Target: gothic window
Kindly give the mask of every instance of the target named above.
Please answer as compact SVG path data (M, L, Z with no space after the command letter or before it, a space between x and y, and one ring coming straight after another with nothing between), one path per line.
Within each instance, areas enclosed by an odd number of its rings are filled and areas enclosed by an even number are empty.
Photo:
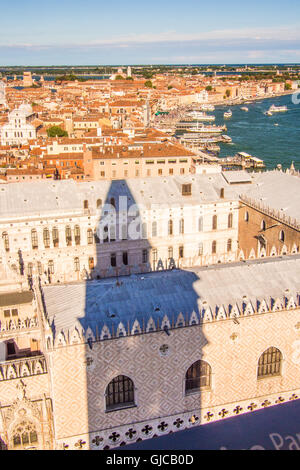
M179 258L183 258L184 256L184 247L185 246L181 245L179 247Z
M74 228L74 235L75 241L75 245L80 245L80 228L77 224Z
M2 234L3 244L4 242L4 247L6 252L9 252L10 248L9 247L9 239L8 234L7 232L3 232Z
M249 212L247 211L246 210L244 218L245 222L249 222Z
M266 224L265 220L262 220L261 225L261 231L265 231L266 229Z
M88 245L94 244L93 243L93 233L92 229L88 229L87 232L87 241Z
M16 426L13 432L13 449L24 449L33 447L37 447L38 443L38 437L35 426L31 422L27 421L23 421Z
M74 266L75 272L79 272L80 270L80 262L78 257L77 256L74 260Z
M281 374L282 355L280 351L274 347L269 347L260 357L258 363L258 375L257 373L258 378L262 378L272 376L276 376Z
M216 254L217 248L217 242L214 240L212 243L212 254Z
M101 208L102 206L102 200L100 199L98 199L96 203L97 209Z
M212 228L213 230L217 230L217 215L214 215L212 219Z
M199 360L190 366L186 373L185 380L185 390L186 394L192 393L211 386L211 368L209 364L205 361Z
M171 219L169 219L168 224L168 235L173 235L173 220Z
M53 260L49 260L48 265L48 270L50 274L54 274L54 262Z
M50 246L50 233L48 228L44 228L43 232L43 236L44 246L45 248L49 248Z
M53 227L52 232L53 245L54 247L58 247L59 245L59 232L57 227Z
M43 273L43 270L42 265L40 261L38 261L37 264L37 270L40 277Z
M133 382L130 378L120 375L112 380L107 387L106 392L106 409L109 410L117 409L121 407L130 406L134 406L134 386Z
M146 249L145 248L142 252L142 263L144 263L144 264L148 262L148 250Z
M179 224L179 232L180 234L184 234L184 219L182 219L184 218L180 219Z
M198 222L198 231L201 232L203 231L203 217L201 217L203 216L199 217Z
M66 226L65 233L66 238L66 242L67 246L71 246L72 244L72 235L71 228L70 226Z
M157 235L157 221L153 221L152 224L152 237L156 237Z
M33 273L33 265L32 263L28 263L27 268L27 275L31 277L32 277Z
M282 229L279 233L279 240L282 242L286 241L285 240L285 234L283 230Z
M232 239L228 239L227 244L227 252L231 252L232 250Z
M116 267L116 253L112 253L111 256L111 265L112 267Z
M38 249L38 240L37 231L34 229L32 229L31 233L32 249Z
M89 257L88 264L89 262L89 269L92 270L94 269L94 259L93 257Z
M123 264L127 266L128 264L128 252L123 252L122 256Z
M233 215L231 212L228 216L228 228L232 228L233 224Z

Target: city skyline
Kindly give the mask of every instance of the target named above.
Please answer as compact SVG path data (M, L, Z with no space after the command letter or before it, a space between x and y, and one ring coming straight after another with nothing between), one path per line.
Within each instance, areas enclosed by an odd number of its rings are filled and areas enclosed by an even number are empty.
M162 4L155 0L148 6L141 7L136 0L132 0L129 5L116 0L113 7L109 4L93 0L66 2L62 4L55 0L50 5L39 5L36 0L29 0L26 5L18 0L14 5L6 4L2 7L3 26L0 35L0 62L1 66L22 65L38 65L136 64L227 63L292 63L300 61L300 28L296 19L300 12L300 5L295 0L287 0L284 10L280 1L266 1L262 4L256 0L249 5L241 8L237 0L231 0L225 5L218 0L214 3L214 10L204 2L186 1L183 10L180 1L167 1Z

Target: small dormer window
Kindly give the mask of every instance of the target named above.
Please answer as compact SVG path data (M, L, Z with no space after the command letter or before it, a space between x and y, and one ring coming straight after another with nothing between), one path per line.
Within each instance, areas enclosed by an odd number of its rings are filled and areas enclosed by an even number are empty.
M182 195L185 196L190 196L191 194L191 186L193 185L189 184L183 184L182 187Z

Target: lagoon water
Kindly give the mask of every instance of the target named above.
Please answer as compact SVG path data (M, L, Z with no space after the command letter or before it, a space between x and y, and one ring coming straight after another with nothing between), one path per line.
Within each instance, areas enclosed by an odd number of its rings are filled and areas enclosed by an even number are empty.
M292 99L292 95L286 95L280 97L267 99L242 105L237 105L230 107L232 111L233 115L231 119L224 119L223 115L229 108L219 105L213 113L216 117L216 124L220 125L225 123L227 127L226 134L232 138L232 144L221 144L220 156L222 157L235 155L238 151L244 151L256 157L263 159L268 170L275 168L277 164L282 164L283 168L290 167L293 160L296 169L300 170L300 104L293 104ZM264 112L268 110L272 104L279 106L287 105L288 111L284 113L276 113L271 116L264 115ZM241 106L246 106L250 110L247 112L241 110ZM298 98L300 102L300 92Z

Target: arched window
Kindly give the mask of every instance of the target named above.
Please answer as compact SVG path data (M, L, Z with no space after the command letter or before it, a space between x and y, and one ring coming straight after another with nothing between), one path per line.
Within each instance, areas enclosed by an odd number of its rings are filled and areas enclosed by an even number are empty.
M106 392L106 409L109 410L116 409L127 406L134 406L134 386L133 381L129 378L123 375L120 375L112 380L107 387Z
M282 242L286 241L285 240L285 234L283 230L282 229L279 233L279 240Z
M93 270L95 266L94 265L94 259L93 257L89 257L88 263L89 265L89 269L92 270Z
M38 249L38 239L37 232L34 228L33 230L32 228L31 233L32 249Z
M157 235L157 221L153 221L152 224L152 237L156 237Z
M257 375L259 379L260 378L272 376L276 376L281 374L282 355L280 351L274 347L269 347L260 357L258 363L258 371Z
M200 242L198 248L198 256L202 256L203 254L203 242Z
M201 215L198 220L198 231L201 232L203 231L203 218Z
M2 235L3 242L4 244L4 248L6 252L9 252L10 248L9 247L9 239L8 234L7 232L3 232Z
M88 245L89 245L93 244L94 236L93 238L93 233L92 229L88 229L87 232L87 241Z
M77 256L74 260L74 268L75 272L79 272L80 270L80 262L78 257Z
M266 230L266 224L265 220L262 220L261 225L261 230L264 231Z
M217 230L217 215L214 215L212 219L212 228L213 230Z
M227 252L231 252L232 250L232 239L228 239L227 244Z
M50 274L54 274L54 262L53 260L49 260L48 265L48 271Z
M244 218L245 222L249 222L249 212L247 211L246 210Z
M45 248L49 248L50 246L50 233L48 228L44 228L43 233L43 238L44 246Z
M209 364L205 361L199 360L190 366L186 373L185 382L185 393L187 394L195 392L205 388L209 388L211 385L211 368Z
M231 212L228 216L228 228L232 228L233 224L233 215Z
M88 208L88 204L89 206L88 201L89 200L84 200L83 204L84 210L87 210Z
M75 241L75 245L80 245L80 228L77 224L74 228L74 235Z
M71 246L72 244L72 235L71 228L70 226L66 226L65 233L66 238L66 242L67 246Z
M180 234L184 234L184 219L182 219L184 218L180 219L179 224L179 232Z
M168 250L168 258L169 260L173 258L173 247L169 247Z
M173 235L173 220L171 219L169 219L168 224L168 235Z
M31 277L32 277L33 273L33 265L30 261L30 263L28 263L27 268L27 275Z
M217 243L215 239L212 243L212 254L216 254L217 248Z
M59 232L57 227L53 227L52 232L53 245L54 247L58 247L59 245Z
M97 210L98 208L99 210L102 206L102 200L100 199L98 199L96 203Z
M40 277L43 273L43 267L41 262L39 260L37 263L37 270Z
M14 449L24 449L32 447L36 447L38 444L38 437L35 426L31 422L23 421L16 426L13 432L13 436L12 441Z

